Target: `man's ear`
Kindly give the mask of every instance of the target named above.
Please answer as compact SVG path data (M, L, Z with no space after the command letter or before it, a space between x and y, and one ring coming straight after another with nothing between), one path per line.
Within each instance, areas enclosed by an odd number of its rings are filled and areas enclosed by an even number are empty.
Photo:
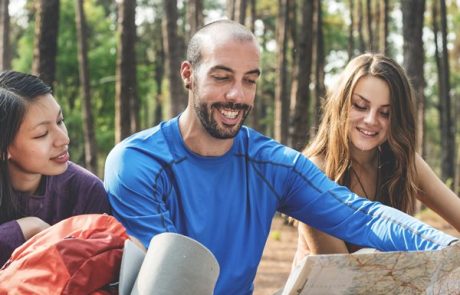
M192 66L190 62L188 61L184 61L181 65L181 71L180 71L184 86L187 89L191 89L192 79Z

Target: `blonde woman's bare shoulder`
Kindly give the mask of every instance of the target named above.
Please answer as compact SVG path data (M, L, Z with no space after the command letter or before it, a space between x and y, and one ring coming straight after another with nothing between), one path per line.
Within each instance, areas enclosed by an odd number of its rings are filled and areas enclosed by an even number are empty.
M324 158L319 156L311 156L313 157L308 157L319 169L323 170L324 166Z

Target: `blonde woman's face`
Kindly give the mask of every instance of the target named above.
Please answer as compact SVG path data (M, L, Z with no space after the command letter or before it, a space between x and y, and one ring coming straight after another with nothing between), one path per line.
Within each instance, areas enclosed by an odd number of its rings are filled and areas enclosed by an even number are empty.
M390 91L386 82L378 78L370 76L365 76L359 80L352 94L352 104L350 109L348 118L349 128L349 137L352 145L356 148L362 151L371 151L386 141L390 124Z

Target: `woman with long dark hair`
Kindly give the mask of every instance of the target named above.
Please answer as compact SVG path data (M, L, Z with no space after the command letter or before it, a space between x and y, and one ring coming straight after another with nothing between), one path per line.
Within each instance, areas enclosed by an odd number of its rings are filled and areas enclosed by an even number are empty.
M97 177L81 167L69 161L69 140L61 108L54 98L50 87L35 76L13 71L0 72L0 266L4 263L15 249L38 232L70 216L88 213L110 213L110 208L102 182Z

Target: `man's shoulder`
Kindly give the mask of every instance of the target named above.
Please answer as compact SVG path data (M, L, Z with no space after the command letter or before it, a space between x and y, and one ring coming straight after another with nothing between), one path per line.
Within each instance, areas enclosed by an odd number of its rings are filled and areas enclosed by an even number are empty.
M140 131L128 137L116 145L109 154L107 160L116 159L117 161L126 159L131 160L139 158L150 158L167 159L171 157L169 145L164 133L168 127L167 124L169 122L164 122L154 127Z
M274 162L282 164L287 162L292 163L293 159L299 156L299 152L287 146L282 144L275 140L249 127L244 126L241 130L242 141L246 143L247 151L249 158L253 159L257 161L267 161Z
M144 130L132 135L116 145L106 158L104 179L110 178L110 176L116 177L127 177L131 178L134 175L140 177L146 173L153 175L169 164L175 161L175 157L171 151L170 145L166 133L173 133L169 125L170 121L165 121L154 127Z
M131 135L116 145L116 147L126 148L135 147L141 147L144 145L148 145L153 142L160 142L164 139L164 135L162 129L165 123L161 123L153 127L146 129L140 131Z
M163 173L165 167L169 167L176 160L174 155L171 151L169 135L174 134L173 126L169 125L170 121L163 122L154 127L144 130L132 135L116 145L112 150L107 157L104 169L104 182L106 190L112 193L120 189L124 189L127 187L133 190L141 190L148 182L150 186L156 178Z
M239 133L239 137L240 137L244 145L250 148L270 147L276 145L280 144L273 139L250 127L246 126L242 126Z

